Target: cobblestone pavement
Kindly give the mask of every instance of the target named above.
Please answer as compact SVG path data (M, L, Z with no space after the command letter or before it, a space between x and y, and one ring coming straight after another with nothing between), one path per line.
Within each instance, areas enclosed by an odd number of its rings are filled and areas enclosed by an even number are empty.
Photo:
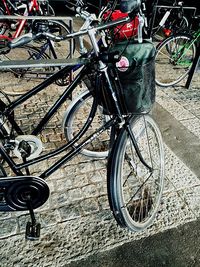
M19 266L67 266L70 262L86 257L99 251L104 251L131 241L137 240L195 220L200 217L200 172L188 161L184 153L184 147L177 152L176 146L180 141L184 143L185 139L180 140L181 137L175 133L169 143L170 124L163 126L162 122L171 117L179 131L191 134L198 146L200 142L200 76L197 72L194 77L191 89L184 89L184 82L173 88L157 89L157 104L154 115L159 119L165 142L166 162L165 188L160 209L154 224L143 232L137 233L131 233L117 225L109 209L106 188L106 160L96 160L80 155L69 162L48 178L48 182L51 192L49 200L40 208L36 210L36 215L42 226L40 241L33 242L25 241L24 237L25 223L29 218L27 212L0 213L0 243L1 249L0 266L4 267ZM63 88L54 84L16 110L15 115L21 126L25 125L24 130L28 133L48 108L49 104L54 102L56 97L62 93ZM56 114L40 137L43 142L44 151L49 151L65 143L62 125L63 113L70 100ZM34 85L39 81L30 81L16 82L13 77L6 76L1 73L0 78L1 90L12 92L22 92ZM52 165L53 160L48 160L34 167L30 170L36 175L47 167ZM199 158L200 152L195 150L195 156ZM11 99L18 97L14 95Z

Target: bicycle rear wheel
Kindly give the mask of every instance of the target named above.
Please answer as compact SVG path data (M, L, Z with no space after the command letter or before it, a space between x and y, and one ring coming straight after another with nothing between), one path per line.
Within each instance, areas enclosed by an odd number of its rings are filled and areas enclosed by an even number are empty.
M165 87L171 86L176 84L186 77L189 72L196 54L196 46L191 36L187 35L180 34L182 35L178 35L172 36L166 39L160 44L158 45L156 55L155 61L156 73L156 84L160 86Z
M63 124L64 133L67 141L71 141L80 131L84 126L88 118L94 100L92 95L89 91L85 91L72 101L72 102L69 106L64 115ZM85 148L80 152L83 154L90 157L99 158L104 158L108 156L108 152L110 136L110 130L105 131ZM109 116L103 114L101 106L98 106L95 116L92 123L87 131L83 136L86 137L93 133L97 129L105 123L109 118ZM74 145L76 146L79 144L77 143Z
M152 118L148 115L143 115L145 116L132 117L130 121L130 127L138 146L140 152L145 162L152 170L150 171L140 160L136 151L132 140L128 131L124 128L122 129L117 138L109 158L108 171L108 195L111 209L119 225L126 227L131 231L138 231L143 230L151 224L158 210L163 189L164 171L164 149L161 134L158 127Z

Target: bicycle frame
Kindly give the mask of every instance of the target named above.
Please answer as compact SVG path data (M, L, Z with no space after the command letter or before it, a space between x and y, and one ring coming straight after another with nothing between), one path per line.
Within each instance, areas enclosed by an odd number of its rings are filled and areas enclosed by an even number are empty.
M76 138L76 140L73 140L61 147L52 152L47 153L47 154L21 164L16 164L6 152L0 143L0 153L5 160L16 175L22 175L21 170L22 169L29 166L57 155L73 145L86 131L91 123L96 111L97 106L97 102L95 100L85 127L82 130ZM51 84L65 72L69 72L75 67L81 67L82 65L78 65L69 67L67 66L60 70L37 86L32 89L8 105L2 114L2 115L7 117L8 121L12 124L13 128L18 134L23 135L23 132L17 123L16 123L11 114L13 110L28 99L35 95ZM32 132L31 135L38 135L42 131L44 127L52 117L58 109L72 93L76 86L80 82L84 75L88 72L87 66L86 64L73 81L66 89L60 97L49 110L46 114L41 120ZM41 178L45 178L58 169L63 163L67 161L80 152L81 149L99 135L106 129L110 128L114 121L115 120L111 120L108 122L89 137L78 146L72 152L68 153L62 158L58 161L52 166L40 175Z
M10 0L2 0L3 5L5 8L7 14L10 15L12 14L11 10L12 9L15 11L17 11L17 9L12 3ZM11 8L10 10L9 6L12 7ZM9 5L8 7L8 3Z
M12 159L7 153L0 143L0 153L9 166L16 175L24 175L20 170L40 162L46 160L59 154L75 144L84 134L87 130L91 124L95 115L98 104L97 97L94 97L94 101L89 115L86 124L76 137L61 147L53 151L46 154L20 164L16 164ZM120 113L119 107L116 100L114 99L115 104L119 114L115 116L108 121L88 137L86 138L78 145L71 151L65 154L62 158L57 161L50 167L41 174L40 173L39 177L44 179L46 178L62 166L66 162L73 158L76 155L87 145L100 135L106 130L119 123L118 121L125 122ZM35 95L49 85L63 73L67 70L69 71L74 67L65 67L43 82L38 86L35 87L30 91L13 102L8 105L2 114L4 116L6 116L9 121L12 125L14 130L19 134L23 134L23 132L13 118L11 114L13 110L28 99ZM31 134L35 135L39 134L58 109L71 94L77 85L88 71L87 64L80 72L76 77L73 82L69 85L60 97L50 109L32 132ZM138 155L142 163L151 171L152 169L145 161L142 156L137 145L137 143L130 129L128 120L125 125L126 129L130 136L132 140ZM107 75L105 70L102 70L105 76L111 87L110 81Z

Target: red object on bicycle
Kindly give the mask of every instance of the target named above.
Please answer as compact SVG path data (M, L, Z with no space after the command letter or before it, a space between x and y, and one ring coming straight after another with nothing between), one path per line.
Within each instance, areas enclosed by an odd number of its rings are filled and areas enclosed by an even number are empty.
M139 23L138 17L136 16L132 21L127 23L122 26L121 25L116 27L114 30L114 33L115 39L119 40L128 39L132 37L137 35L137 31ZM111 11L106 12L102 18L106 20L110 15L110 18L112 21L115 20L122 18L128 17L128 13L123 13L119 10L115 10L111 15Z
M164 28L163 31L166 37L169 37L172 32L170 29L168 29Z

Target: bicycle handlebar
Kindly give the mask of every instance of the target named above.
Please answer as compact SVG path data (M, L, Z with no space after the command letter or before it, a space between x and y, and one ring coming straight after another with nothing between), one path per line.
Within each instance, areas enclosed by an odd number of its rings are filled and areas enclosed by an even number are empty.
M7 46L12 49L13 48L15 48L26 44L30 42L34 39L33 36L33 34L32 33L29 33L25 34L17 38L13 39L13 40L8 42Z
M46 32L41 32L36 34L30 33L28 33L23 35L8 42L7 46L12 49L17 47L22 46L29 43L34 40L36 40L42 37L46 37L54 41L61 41L60 37L58 37L50 33Z
M92 28L95 32L109 28L125 23L126 23L131 19L128 17L125 18L109 22L101 25L95 26L91 26L87 29L81 30L77 32L68 34L69 35L63 36L56 36L48 32L40 32L36 34L30 33L25 34L17 38L12 40L13 41L8 42L8 47L11 48L16 48L16 47L24 45L31 42L31 41L36 40L42 37L45 37L57 42L62 41L67 39L71 39L88 34L89 30L92 30Z
M62 38L64 39L62 40L74 38L84 35L88 34L89 30L93 30L92 29L97 32L98 31L106 29L117 26L118 25L129 22L130 20L130 18L128 17L125 18L113 21L96 26L91 26L87 29L81 30L77 32L69 34Z

